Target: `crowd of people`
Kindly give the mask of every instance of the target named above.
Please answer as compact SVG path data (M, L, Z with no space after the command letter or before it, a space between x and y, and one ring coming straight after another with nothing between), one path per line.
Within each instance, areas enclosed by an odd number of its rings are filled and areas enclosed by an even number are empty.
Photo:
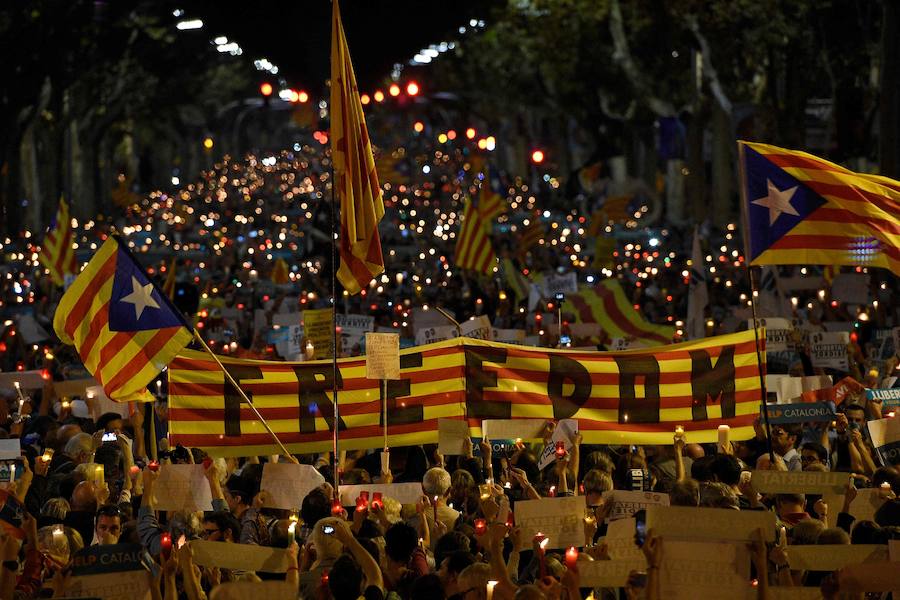
M435 446L391 448L390 469L382 471L379 450L282 458L314 466L328 483L307 493L298 512L268 508L261 474L272 457L212 459L198 448L166 447L166 383L150 387L158 395L154 409L95 414L84 398L61 396L55 383L89 376L72 349L55 343L50 324L60 294L37 262L35 235L4 239L0 269L0 366L4 372L42 370L45 386L27 393L0 387L0 438L19 438L22 453L6 482L5 507L21 509L15 527L4 517L0 598L67 597L73 584L70 563L85 547L123 543L142 544L159 568L147 572L153 597L198 599L224 593L232 582L283 580L302 598L436 600L529 600L616 597L620 590L581 584L589 562L615 559L606 540L616 490L644 490L667 494L671 505L774 513L785 534L773 542L751 541L752 581L762 598L776 587L819 586L828 598L843 592L840 574L803 569L789 563L791 545L883 544L900 537L900 474L874 448L865 423L890 415L863 388L893 387L897 361L890 330L898 325L896 276L863 267L845 271L869 275L869 304L853 304L835 299L820 267L781 268L780 280L822 280L822 286L774 284L759 295L774 297L772 313L814 327L843 322L852 333L846 370L813 368L804 343L770 358L770 372L853 378L861 384L841 400L834 422L757 426L754 439L699 445L677 432L672 444L657 446L593 446L573 434L572 449L541 470L538 459L545 444L474 442L462 456L441 456ZM564 202L555 201L557 180L489 174L484 158L463 143L439 146L392 123L374 132L380 142L386 215L381 232L388 270L361 295L337 300L342 312L375 316L376 328L398 331L411 345L416 329L412 309L428 304L443 307L460 319L489 314L494 327L543 331L536 315L553 313L544 298L535 306L515 293L506 264L526 275L574 272L582 285L615 276L647 320L673 326L683 338L689 290L692 230L609 221L603 177ZM330 170L325 145L309 140L283 152L223 160L197 180L172 193L153 192L121 216L81 220L74 231L81 262L113 231L123 235L161 286L175 270L175 304L192 314L216 351L246 357L284 359L269 338L273 314L328 306L330 295ZM700 231L709 290L707 335L746 328L750 292L738 227L716 228L705 222ZM493 227L499 270L481 277L455 268L454 247L465 196L477 196L481 184L498 189L508 208ZM517 502L565 495L584 498L584 539L574 560L524 535L515 518ZM211 512L155 511L153 486L166 463L203 465L213 500ZM191 540L283 548L291 558L285 572L255 572L196 565ZM817 494L759 494L748 470L843 471L848 475L841 506L830 505ZM667 557L665 539L648 530L640 548L647 563L619 587L628 598L664 598ZM421 499L404 505L389 496L336 507L335 484L421 482ZM866 487L878 491L875 513L859 519L854 499ZM616 239L609 256L595 256L597 236ZM540 223L542 240L523 248L530 222ZM608 337L571 343L608 348ZM287 262L288 273L273 278L279 258ZM543 333L541 343L555 346L558 334ZM545 442L550 441L554 423L547 423ZM344 347L345 356L364 351Z

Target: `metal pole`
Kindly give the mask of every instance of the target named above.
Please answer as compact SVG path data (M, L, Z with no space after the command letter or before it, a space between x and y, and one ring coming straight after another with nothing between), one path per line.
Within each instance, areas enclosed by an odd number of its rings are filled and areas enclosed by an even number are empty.
M333 425L334 483L335 497L339 498L340 473L339 450L339 422L338 383L336 313L336 276L338 268L337 234L337 215L336 206L337 202L335 173L334 168L334 157L333 152L330 163L331 173L332 195L330 224L331 228L331 298L332 320L332 358L333 380L332 385L334 418Z
M759 336L757 324L758 320L756 305L757 288L755 278L753 274L753 268L746 262L750 282L751 292L751 305L755 343L762 398L762 403L768 450L773 468L775 463L775 458L772 444L768 409L767 404L767 391L765 381L765 377L761 353Z

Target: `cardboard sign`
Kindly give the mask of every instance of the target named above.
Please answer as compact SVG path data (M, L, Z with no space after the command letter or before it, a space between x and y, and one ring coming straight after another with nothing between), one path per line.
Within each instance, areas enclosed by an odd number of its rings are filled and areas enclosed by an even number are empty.
M662 561L660 576L660 597L675 600L694 600L698 598L741 598L749 587L750 557L747 545L717 542L692 542L665 540L664 545L668 557Z
M866 399L869 401L881 401L882 409L892 407L900 406L900 388L896 388L892 389L865 389Z
M811 347L810 356L813 367L820 368L830 368L846 372L849 368L847 352L847 346L849 342L849 334L845 332L823 332L814 334L811 338Z
M199 566L208 567L218 567L222 569L235 569L247 571L260 571L272 573L284 573L293 564L287 550L264 546L200 540L194 540L190 542L193 551L194 563Z
M99 382L93 378L87 378L83 379L59 381L53 383L54 389L58 397L85 397L88 389L99 385Z
M868 305L870 296L869 292L870 278L869 274L853 273L840 273L833 278L831 288L831 299L843 303Z
M324 309L302 310L304 331L308 340L312 342L314 346L314 358L319 359L332 358L332 311L329 307Z
M565 445L566 450L570 452L573 446L571 439L578 430L578 422L574 419L562 419L557 424L552 435L550 443L545 445L538 462L539 469L543 470L556 459L555 450L555 446L557 442L562 441Z
M768 406L769 420L770 424L779 424L813 422L831 422L836 416L834 410L830 404L826 402L800 402L802 403L780 404L772 405Z
M711 508L702 508L675 506L649 506L646 510L646 526L648 530L654 530L655 534L667 538L700 541L751 541L757 539L757 530L762 529L767 542L774 542L775 526L775 514L768 511L739 511Z
M794 327L789 319L777 317L765 317L756 320L757 327L765 327L766 339L765 346L766 352L777 352L786 351L794 347L793 337ZM748 328L752 329L754 325L752 320L748 321Z
M612 503L612 508L609 517L609 521L613 521L630 517L639 510L645 509L649 506L669 506L669 495L664 493L618 490L612 490L602 494L606 501Z
M547 420L543 419L489 419L482 421L482 437L493 440L498 439L507 440L520 438L524 440L535 440L540 439Z
M562 275L552 273L545 275L541 285L541 290L542 296L546 299L554 299L557 293L570 294L574 294L578 292L578 287L577 276L573 271Z
M628 560L639 560L644 559L643 551L635 544L635 519L632 517L625 517L620 519L608 522L606 536L602 539L602 543L606 544L609 556L613 559Z
M532 539L539 531L549 538L548 548L567 548L571 546L580 547L584 545L584 528L583 521L585 506L584 496L573 496L571 497L543 498L538 500L517 501L514 507L516 524L521 528L523 539Z
M839 545L788 545L787 551L791 568L799 570L834 571L851 564L886 561L888 557L888 549L886 545L867 545L863 544L849 545L837 544Z
M153 486L154 506L156 510L175 511L212 511L212 497L209 483L204 474L204 468L202 464L161 464L159 477Z
M73 555L73 577L70 588L65 592L72 598L85 598L94 597L106 600L149 600L151 596L147 572L141 560L143 548L140 544L90 545Z
M8 439L0 439L0 460L7 460L19 458L21 455L21 447L19 438L12 438Z
M463 337L486 340L491 340L491 323L487 316L482 315L460 323L460 332Z
M491 328L491 339L497 342L524 345L526 335L526 331L521 329L499 329Z
M309 492L325 483L324 477L313 467L309 465L287 463L269 463L264 464L260 489L269 492L268 502L263 506L272 508L299 510L303 500Z
M370 499L372 498L374 493L378 492L382 493L383 497L392 498L403 504L416 504L424 493L420 482L413 482L409 483L377 484L340 485L341 502L343 506L354 506L357 498L361 491L368 491Z
M399 334L367 332L365 336L366 342L366 379L395 380L400 379Z
M469 429L468 424L465 420L455 419L448 419L438 418L438 445L439 453L445 456L463 455L465 452L465 440L469 438Z
M756 491L766 494L790 493L813 494L843 494L848 478L848 474L844 472L789 471L755 470L751 476L751 481Z
M243 581L236 581L223 583L215 587L209 595L209 600L245 600L249 598L265 598L265 600L297 600L297 586L284 581L270 580L257 582Z
M40 370L30 370L32 371L10 372L6 372L0 373L0 389L15 390L15 382L18 382L22 390L38 390L43 388L45 381Z
M642 557L640 558L623 560L619 559L607 560L598 560L587 562L579 561L578 567L580 586L597 588L604 587L624 587L632 570L641 572L646 570L646 560Z
M778 404L790 403L802 397L802 394L807 391L815 390L832 387L832 380L830 376L818 376L796 377L785 375L766 375L767 389L776 391Z
M877 488L865 488L857 491L857 495L850 505L850 514L856 518L857 522L865 520L874 520L875 512L884 504L886 500L881 494L881 490Z
M456 327L451 325L439 325L416 330L415 339L415 345L424 345L437 342L455 338L460 335Z
M853 399L857 394L861 394L865 388L863 385L850 376L846 376L833 386L833 396L835 404L839 405L849 398Z
M900 419L892 418L885 418L881 419L868 421L867 426L872 443L881 460L884 465L896 465L900 464Z
M360 354L366 339L366 333L374 331L375 320L373 316L354 314L335 314L335 321L338 329L339 345L343 355L347 356L355 354Z

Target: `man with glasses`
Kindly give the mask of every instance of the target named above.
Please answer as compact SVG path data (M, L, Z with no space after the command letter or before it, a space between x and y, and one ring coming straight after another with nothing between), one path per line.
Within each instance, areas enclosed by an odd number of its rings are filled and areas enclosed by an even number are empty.
M828 470L828 450L821 444L814 442L808 442L803 444L800 451L802 468L804 471L821 470Z
M801 426L796 424L786 424L771 427L772 441L772 445L774 452L781 456L789 471L802 471L802 466L800 456L795 447L798 439L800 438L802 431Z
M240 535L240 524L234 516L227 512L215 512L206 514L203 518L200 534L201 538L208 541L236 543Z

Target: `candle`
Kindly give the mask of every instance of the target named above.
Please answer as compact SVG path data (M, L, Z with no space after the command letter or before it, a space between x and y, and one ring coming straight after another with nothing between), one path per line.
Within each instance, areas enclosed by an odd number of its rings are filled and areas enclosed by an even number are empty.
M681 425L676 425L675 428L675 435L678 437L682 437L684 434L684 427Z
M67 410L68 410L70 406L70 401L66 398L64 398L61 402L61 408Z
M367 500L360 495L356 500L356 511L361 512L367 509Z
M556 486L554 485L555 486L550 486L548 496L551 497L551 498L556 497Z
M889 482L885 481L880 484L879 489L879 493L882 497L886 497L890 495L892 491L892 488Z
M41 458L45 462L49 463L52 459L54 452L55 451L51 448L46 448Z
M497 584L499 582L495 580L491 580L487 582L486 587L487 600L492 600L494 588Z
M488 500L491 496L491 486L486 483L479 485L480 495L481 500Z
M508 514L507 518L506 523L507 528L511 528L515 527L514 513L511 510Z
M727 446L728 442L729 433L730 427L727 425L718 425L718 446L720 451L724 451Z
M332 515L337 516L341 515L343 511L343 507L342 506L339 498L335 497L332 502L332 506L331 511Z
M295 533L297 522L295 521L291 521L288 527L288 534L290 538L294 538L295 537Z
M103 483L105 479L104 472L104 466L101 464L95 464L94 467L93 477L95 484L99 486Z
M382 493L380 492L374 492L372 500L371 505L373 509L377 508L379 509L383 508Z
M591 524L596 522L596 517L593 509L587 508L586 507L584 515L584 520L586 524Z
M565 446L565 441L557 441L556 443L555 452L556 456L560 459L566 456L567 452Z
M579 553L576 547L573 546L568 548L566 552L565 559L566 565L568 569L573 569L576 565L578 559Z
M439 497L436 495L432 497L433 515L433 519L436 524L438 520L438 501Z
M546 569L545 550L550 540L542 533L538 532L533 539L538 542L538 550L540 573L540 578L543 580L546 576Z
M172 546L172 542L171 535L167 532L163 532L160 537L160 541L161 549L167 559L171 551Z
M479 518L474 521L475 534L480 535L486 533L487 523L486 525L486 520L482 518Z
M160 467L159 461L153 460L148 463L148 469L152 472L158 472Z
M324 587L328 585L329 578L328 571L324 570L322 575L321 578L321 583Z

